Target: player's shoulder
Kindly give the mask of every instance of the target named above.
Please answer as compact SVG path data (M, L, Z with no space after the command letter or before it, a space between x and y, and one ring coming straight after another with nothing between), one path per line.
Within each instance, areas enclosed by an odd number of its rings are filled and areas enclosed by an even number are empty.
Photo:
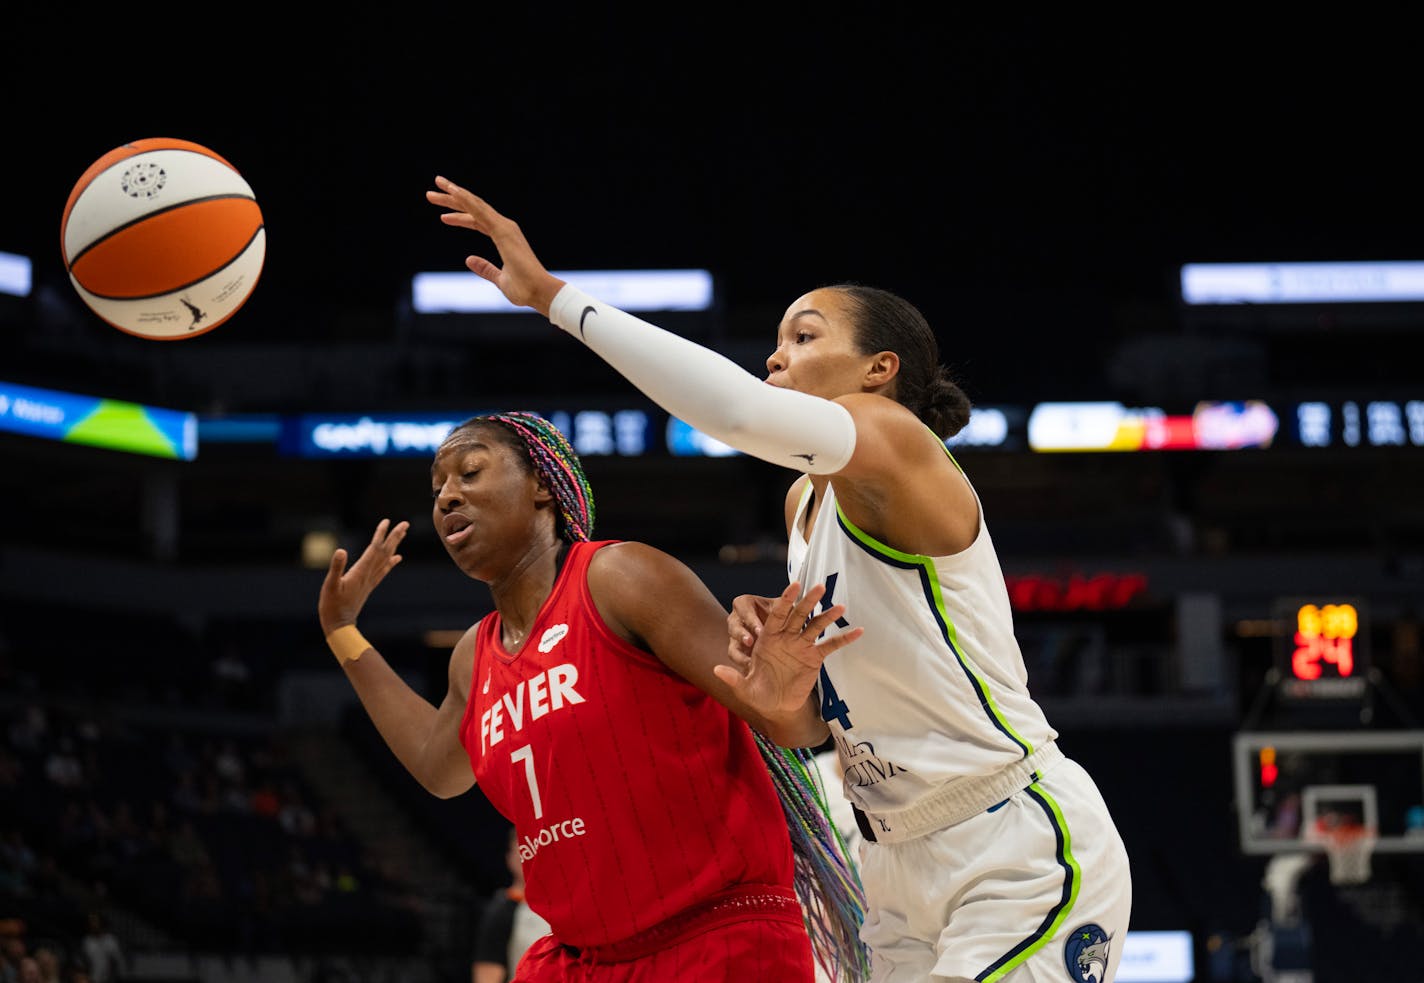
M712 596L696 573L684 562L649 544L636 541L625 541L605 546L596 553L589 564L586 577L588 597L610 629L624 637L645 638L652 626L673 616L676 611L682 616Z
M865 487L868 493L877 497L884 492L875 490L886 482L897 483L909 472L927 468L939 474L953 465L946 459L944 442L912 410L895 400L875 393L853 393L838 397L837 402L851 413L855 428L855 449L850 462L836 476Z
M655 562L662 557L671 557L667 553L647 543L635 540L607 540L588 544L597 548L588 561L592 564L629 566Z
M837 396L834 401L850 412L858 424L864 422L895 426L914 426L920 422L918 416L909 408L895 399L877 392L854 392Z
M590 587L605 586L654 585L667 582L668 578L688 569L683 562L670 554L648 543L632 540L606 542L589 558L588 573Z
M860 392L842 395L835 401L851 413L857 432L857 450L866 438L871 438L875 446L903 453L922 453L929 448L943 449L944 444L915 412L895 399L875 393Z
M487 623L492 624L493 618L493 612L482 617L467 628L461 636L456 640L452 654L457 656L463 653L470 653L475 646L481 633L486 628Z

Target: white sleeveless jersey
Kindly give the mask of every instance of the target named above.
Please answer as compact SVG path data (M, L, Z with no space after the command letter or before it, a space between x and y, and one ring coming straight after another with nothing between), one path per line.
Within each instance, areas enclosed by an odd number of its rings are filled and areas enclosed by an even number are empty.
M818 684L821 706L844 767L847 797L868 813L887 813L909 808L958 779L993 773L1023 758L1057 736L1028 692L1026 668L1014 633L1008 592L980 504L979 534L968 548L953 556L933 557L904 553L880 543L855 527L841 512L829 483L808 544L803 523L813 493L809 484L799 503L789 539L788 576L806 587L822 582L827 587L820 608L843 603L847 611L827 635L863 626L863 637L826 658Z

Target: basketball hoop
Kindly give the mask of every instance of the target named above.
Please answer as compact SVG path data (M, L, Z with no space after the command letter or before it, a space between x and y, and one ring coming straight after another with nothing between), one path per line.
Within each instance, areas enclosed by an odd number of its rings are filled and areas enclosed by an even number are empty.
M1357 885L1367 882L1371 875L1371 857L1378 838L1376 831L1372 827L1355 823L1340 823L1332 826L1322 825L1311 838L1322 846L1328 858L1331 883L1337 885Z

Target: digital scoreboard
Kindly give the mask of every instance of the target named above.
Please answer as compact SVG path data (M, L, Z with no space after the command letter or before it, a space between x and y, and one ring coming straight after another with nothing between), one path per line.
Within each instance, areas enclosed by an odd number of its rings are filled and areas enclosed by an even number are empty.
M1317 598L1283 598L1276 601L1275 618L1277 624L1276 667L1279 673L1281 697L1297 700L1358 700L1365 694L1368 666L1368 632L1365 603L1359 598L1321 597Z

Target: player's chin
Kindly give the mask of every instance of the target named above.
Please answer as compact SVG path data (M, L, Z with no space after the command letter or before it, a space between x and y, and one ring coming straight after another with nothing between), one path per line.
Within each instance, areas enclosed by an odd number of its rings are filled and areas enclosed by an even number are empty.
M490 572L485 569L484 556L480 550L473 548L467 541L455 544L446 544L446 551L457 568L474 580L487 581Z
M466 568L467 560L467 552L466 545L464 541L454 543L446 542L442 540L442 544L447 554L456 565L462 569Z

